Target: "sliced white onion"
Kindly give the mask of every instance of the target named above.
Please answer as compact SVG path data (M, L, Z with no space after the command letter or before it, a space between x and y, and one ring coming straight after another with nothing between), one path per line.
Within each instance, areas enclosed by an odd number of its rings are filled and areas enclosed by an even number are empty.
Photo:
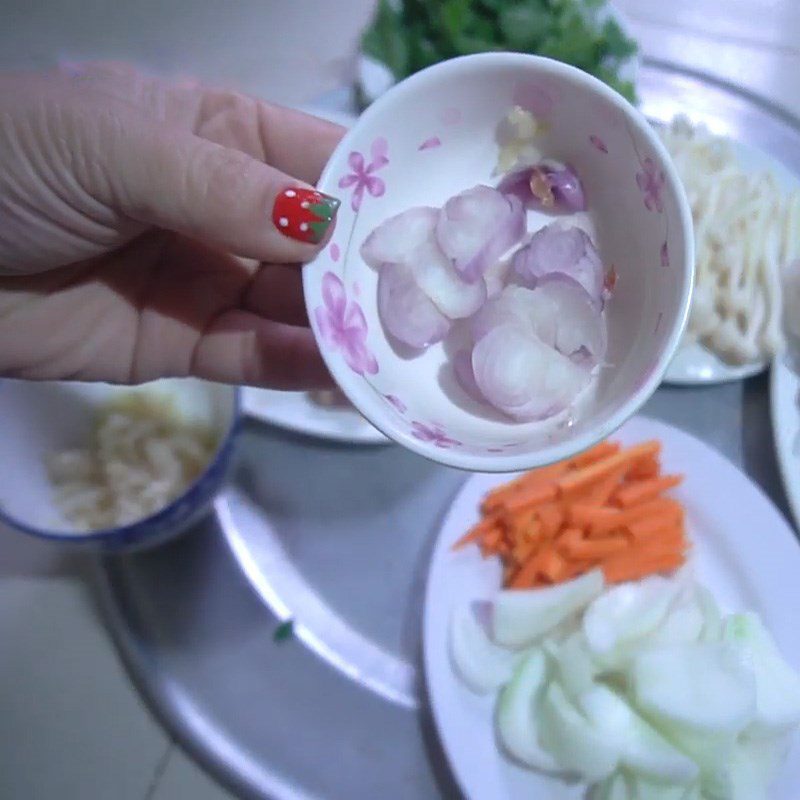
M522 204L516 197L507 197L496 190L487 186L480 185L452 197L444 206L436 222L436 238L439 245L463 279L469 282L475 282L512 247L521 240L525 232L525 216Z
M547 684L548 672L546 659L541 650L537 649L530 652L518 666L511 681L504 686L498 698L496 719L498 739L505 750L521 763L540 771L556 772L558 768L555 759L541 747L539 740L538 721L538 710L543 692Z
M515 419L525 421L544 419L566 409L588 382L590 375L588 371L577 366L567 358L513 324L504 324L493 328L474 346L472 364L477 386L490 404Z
M649 634L663 623L681 587L677 582L658 575L653 575L636 582L623 583L613 587L598 598L587 608L582 621L583 630L591 652L596 656L612 655L615 649Z
M422 349L444 338L451 327L451 323L420 288L410 268L401 264L387 263L381 267L378 280L378 310L381 321L387 333L399 341L415 349Z
M470 317L482 306L486 299L486 286L484 282L468 283L462 280L451 263L443 254L432 236L415 247L403 260L411 269L420 288L433 302L443 314L452 320Z
M589 235L578 227L552 223L536 232L529 243L515 254L513 265L515 271L526 285L533 287L541 277L555 273L562 273L579 282L588 293L597 307L602 307L604 282L604 271L600 256Z
M509 681L513 674L518 657L517 653L501 647L492 642L468 606L461 606L454 609L451 619L449 633L450 656L459 675L474 693L483 694L497 689Z
M694 643L690 644L646 648L634 658L630 671L630 686L636 706L657 720L683 725L696 730L714 733L740 733L754 718L756 703L756 688L753 672L733 648L722 643Z
M373 230L365 240L360 249L361 256L367 264L376 269L387 263L405 263L412 252L426 241L430 240L434 232L440 210L430 207L415 207L386 220Z

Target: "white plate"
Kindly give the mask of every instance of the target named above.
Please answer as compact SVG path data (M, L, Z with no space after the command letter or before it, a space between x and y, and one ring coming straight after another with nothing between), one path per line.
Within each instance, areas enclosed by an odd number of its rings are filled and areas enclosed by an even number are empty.
M694 544L693 560L699 579L710 587L721 604L729 610L752 609L760 613L789 662L800 669L800 628L797 624L797 610L800 606L800 548L790 528L766 496L745 476L719 454L688 434L659 422L638 416L624 426L616 438L628 444L658 437L664 444L663 462L667 471L685 472L686 482L676 494L686 506L690 537ZM476 548L469 547L455 553L449 548L478 518L477 507L484 494L509 476L476 475L467 481L453 503L436 542L426 592L423 625L424 664L430 702L444 749L464 794L473 800L515 800L519 798L546 798L550 800L577 800L584 797L585 787L566 784L511 764L496 748L493 727L493 697L478 697L465 689L453 672L447 650L447 629L452 608L472 599L491 597L499 585L500 571L496 562L482 560ZM800 779L800 748L796 742L770 795L778 800L796 797Z
M345 443L373 445L387 444L389 440L362 417L351 407L335 407L319 405L309 394L302 392L285 392L262 389L244 388L242 398L242 407L244 412L252 417L284 429L318 438Z
M667 370L664 380L668 384L688 386L711 385L741 380L760 374L768 367L768 362L762 361L736 366L728 365L707 348L696 342L680 344Z
M684 340L679 347L667 371L664 379L666 383L677 385L706 385L724 383L747 378L762 373L769 365L769 360L763 360L742 365L729 365L708 349L699 343ZM742 167L748 170L769 170L773 172L779 185L784 192L800 191L800 178L777 159L757 148L739 141L733 141ZM708 127L717 134L712 124Z
M771 374L770 397L772 426L779 467L787 496L796 524L800 527L800 379L789 366L787 354L783 354L774 360Z

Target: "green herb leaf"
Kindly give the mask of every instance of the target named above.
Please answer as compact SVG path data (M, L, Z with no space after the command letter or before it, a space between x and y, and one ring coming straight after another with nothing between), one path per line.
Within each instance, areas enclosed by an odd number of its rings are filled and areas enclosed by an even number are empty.
M458 55L505 49L544 55L576 66L600 78L631 100L636 97L632 84L620 78L620 67L637 52L636 43L627 36L616 20L601 12L608 0L379 0L373 21L363 36L363 50L369 55L385 64L398 79L439 62Z
M630 57L636 53L638 48L635 42L627 37L617 21L613 19L608 19L603 26L602 31L604 54L623 60Z
M518 50L526 52L535 52L540 43L548 36L551 30L553 18L551 13L546 6L535 2L512 5L503 9L499 13L499 25L501 33L510 49Z
M293 620L289 619L278 626L275 630L273 636L273 640L278 643L284 642L292 638L294 633L294 625Z
M407 74L408 50L404 36L402 22L400 13L394 9L388 0L379 0L375 17L371 25L365 32L362 38L362 48L366 54L385 64L397 78L403 77Z

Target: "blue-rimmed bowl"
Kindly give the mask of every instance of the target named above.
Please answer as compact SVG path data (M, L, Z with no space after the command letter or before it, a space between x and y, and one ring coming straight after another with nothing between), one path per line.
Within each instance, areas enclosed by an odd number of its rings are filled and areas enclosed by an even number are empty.
M164 543L186 530L205 514L225 480L240 419L240 401L238 388L191 379L168 379L136 387L70 382L32 382L9 380L0 382L0 419L4 424L0 439L0 523L27 534L73 547L86 548L108 553L148 548ZM202 474L176 499L160 511L131 524L87 533L79 531L60 511L55 500L55 491L47 475L46 457L54 452L87 446L98 410L117 394L149 392L168 397L180 413L190 419L210 425L218 437L217 449Z

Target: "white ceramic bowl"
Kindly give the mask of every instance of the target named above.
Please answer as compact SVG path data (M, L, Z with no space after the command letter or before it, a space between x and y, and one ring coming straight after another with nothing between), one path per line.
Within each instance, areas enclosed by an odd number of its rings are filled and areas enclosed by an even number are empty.
M135 387L69 382L0 381L0 417L4 422L4 433L0 441L0 521L24 533L73 546L115 552L141 549L165 542L185 530L203 515L224 481L240 416L239 389L192 379L169 379ZM202 474L177 498L162 510L128 525L89 533L77 532L74 525L62 515L54 500L54 490L48 478L45 465L46 456L56 451L86 446L97 410L116 394L145 391L167 396L184 416L211 426L219 435L217 450Z
M331 373L357 409L377 428L407 448L441 463L476 471L515 471L566 458L607 436L639 409L657 387L682 333L688 310L693 279L692 223L684 192L665 149L645 118L614 91L582 71L554 61L524 54L492 53L455 59L427 69L396 85L369 107L340 143L322 174L319 189L343 199L332 241L303 272L306 302L315 335ZM398 354L386 338L378 316L376 298L377 274L360 258L359 246L379 222L414 205L441 205L449 196L480 183L496 184L497 126L515 104L530 108L548 127L540 142L544 155L572 164L583 180L589 207L588 218L606 266L614 266L619 279L607 310L609 351L595 390L573 412L543 423L517 423L490 412L465 396L456 385L444 342L409 360ZM529 230L551 220L530 212Z

